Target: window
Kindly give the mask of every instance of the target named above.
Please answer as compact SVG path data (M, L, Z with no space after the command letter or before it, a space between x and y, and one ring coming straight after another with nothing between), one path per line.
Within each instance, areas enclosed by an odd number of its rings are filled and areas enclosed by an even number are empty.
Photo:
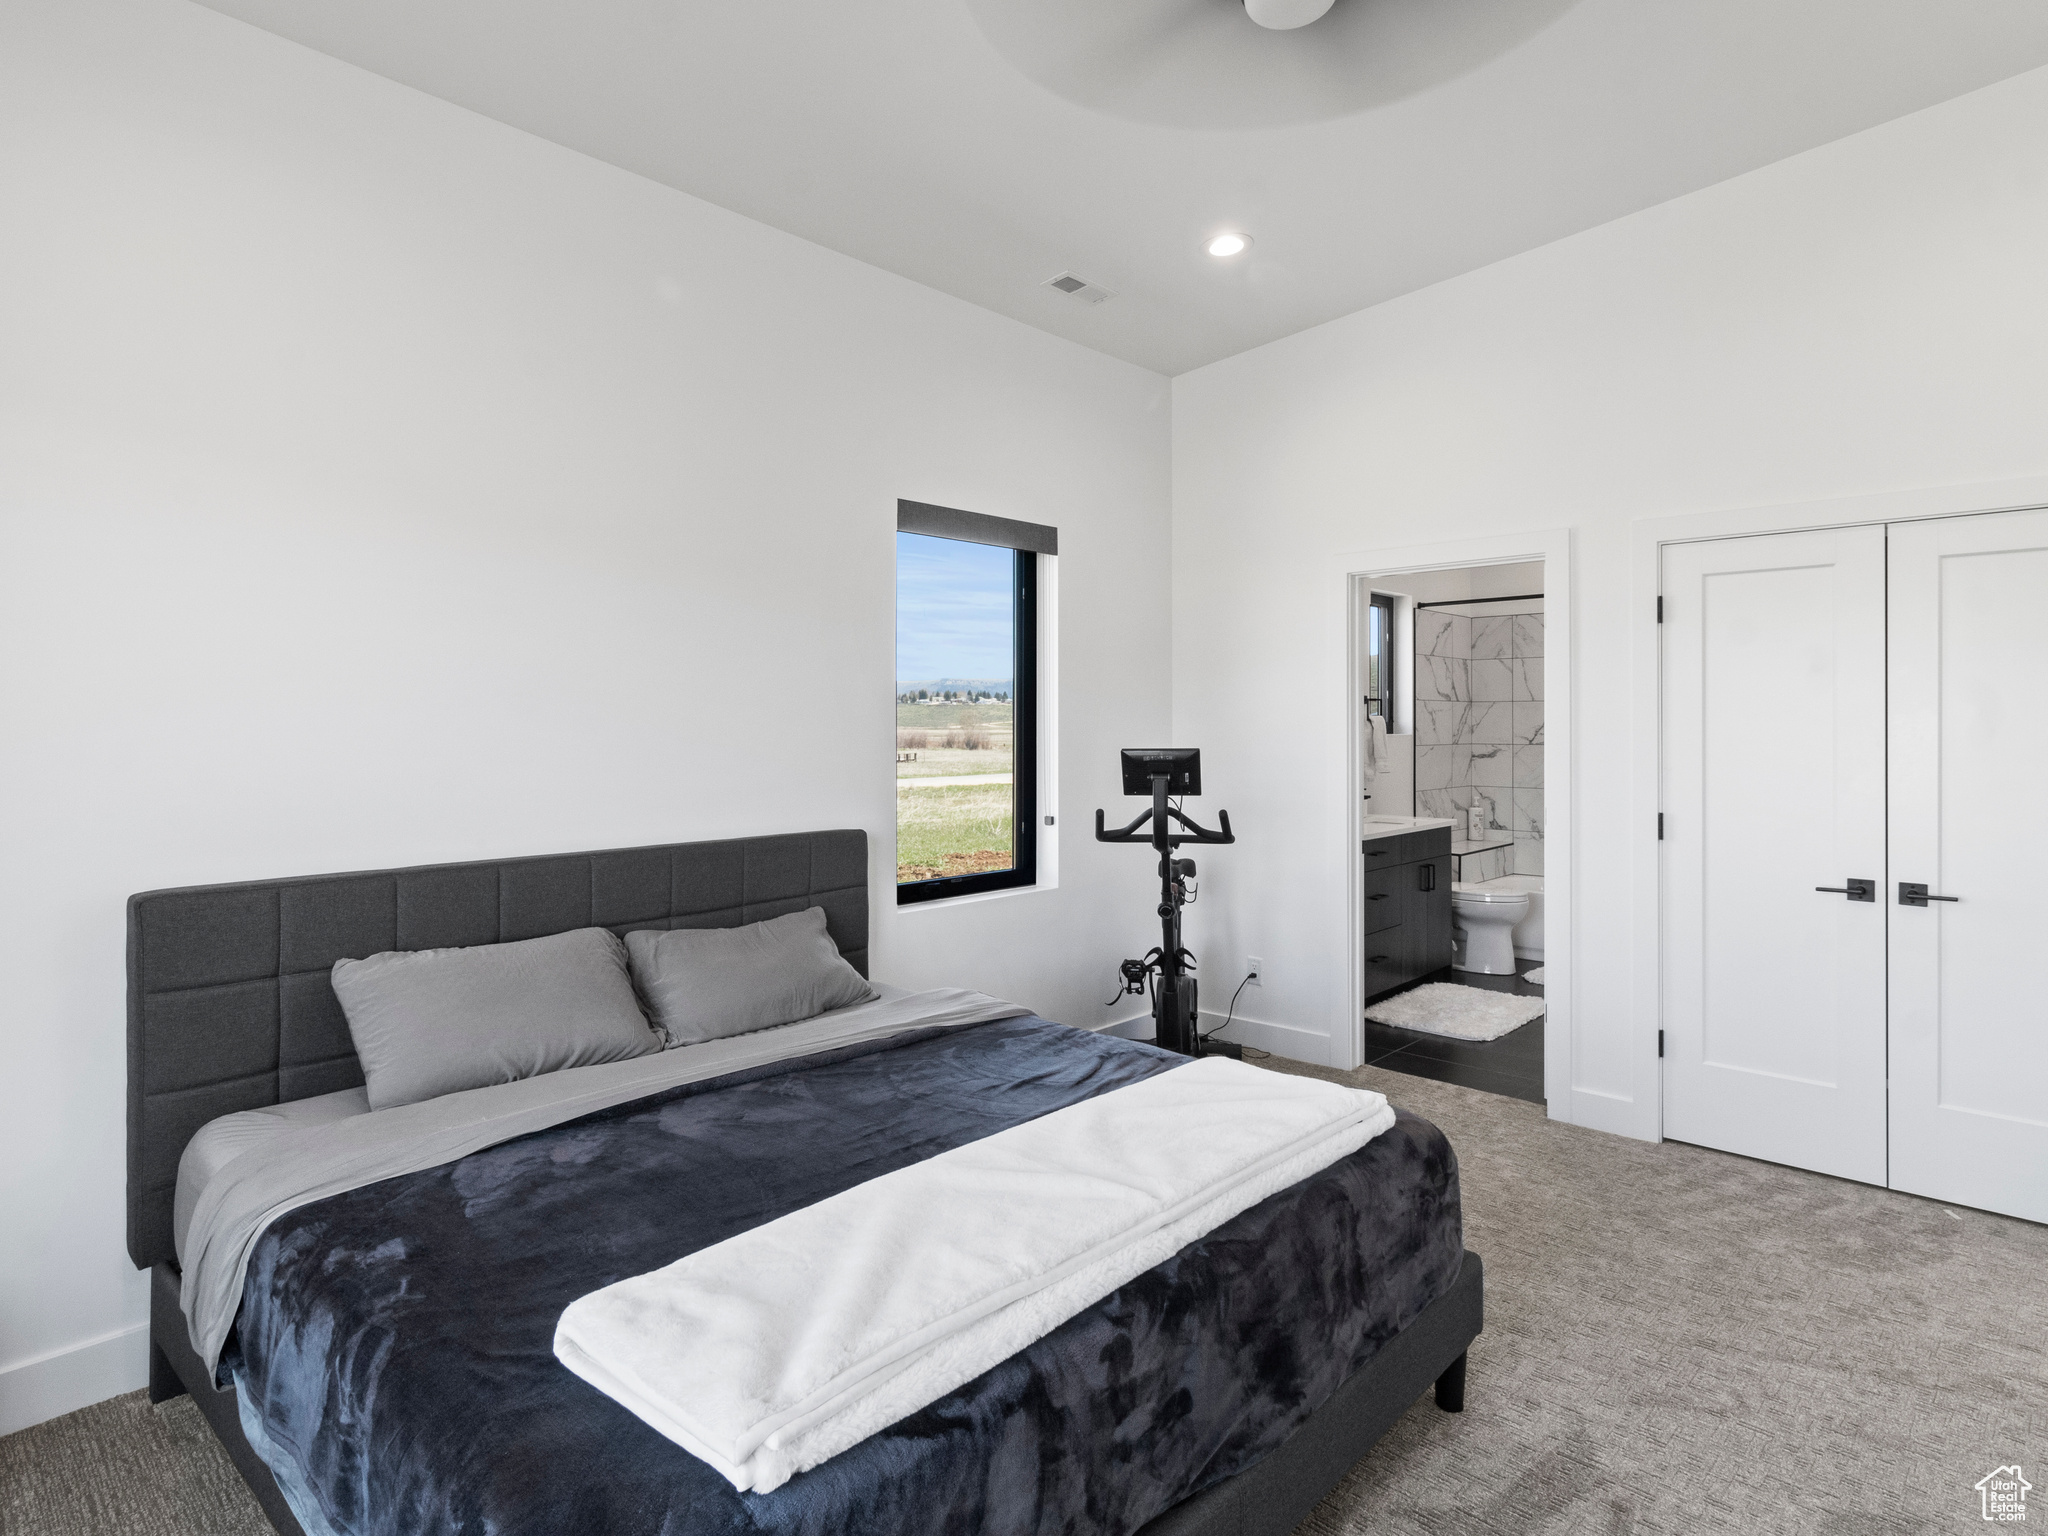
M1368 615L1366 697L1368 715L1385 718L1391 730L1395 716L1393 709L1395 626L1394 599L1389 595L1374 593L1371 597Z
M1056 553L1056 531L1036 525L903 501L897 536L897 644L896 733L898 902L902 904L1034 884L1037 870L1036 725L1037 588L1039 556Z

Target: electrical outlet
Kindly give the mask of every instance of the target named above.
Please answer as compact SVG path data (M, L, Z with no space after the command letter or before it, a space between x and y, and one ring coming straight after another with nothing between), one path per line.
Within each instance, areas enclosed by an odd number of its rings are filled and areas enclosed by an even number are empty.
M1256 956L1251 956L1246 959L1245 966L1249 985L1262 985L1262 978L1264 969L1263 960Z

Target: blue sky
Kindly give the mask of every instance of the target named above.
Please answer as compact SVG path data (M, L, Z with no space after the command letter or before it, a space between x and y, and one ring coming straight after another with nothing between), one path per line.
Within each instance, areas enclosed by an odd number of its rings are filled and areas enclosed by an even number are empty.
M1013 663L1011 584L1015 569L1014 552L992 546L902 532L897 535L897 677L900 683L940 679L1009 679Z

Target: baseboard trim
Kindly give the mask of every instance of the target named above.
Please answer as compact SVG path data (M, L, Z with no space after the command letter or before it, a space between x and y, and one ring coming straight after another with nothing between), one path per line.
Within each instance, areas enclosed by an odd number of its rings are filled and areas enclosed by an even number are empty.
M1153 1022L1150 1013L1142 1013L1127 1019L1085 1026L1092 1032L1111 1034L1123 1038L1150 1040L1154 1032Z
M146 1386L148 1375L148 1324L138 1323L101 1336L0 1368L0 1435L11 1434L84 1407Z
M1320 1032L1238 1016L1233 1019L1227 1029L1219 1029L1228 1015L1201 1014L1204 1035L1215 1033L1220 1038L1300 1061L1320 1065L1330 1065L1330 1044L1328 1035ZM1123 1020L1089 1027L1096 1032L1149 1041L1153 1035L1153 1020L1148 1012Z
M1235 1015L1227 1028L1218 1030L1227 1016L1204 1013L1202 1019L1204 1033L1217 1032L1217 1037L1302 1062L1319 1065L1331 1065L1330 1039L1327 1033Z

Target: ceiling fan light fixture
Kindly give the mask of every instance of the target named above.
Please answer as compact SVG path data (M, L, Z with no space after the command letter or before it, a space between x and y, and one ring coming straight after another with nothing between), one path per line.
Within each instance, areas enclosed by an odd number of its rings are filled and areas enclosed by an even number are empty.
M1205 242L1205 251L1214 258L1224 259L1234 257L1248 249L1252 242L1251 237L1241 232L1231 231L1217 234Z
M1308 25L1322 18L1332 7L1335 0L1243 0L1247 16L1257 24L1270 30L1291 30Z

